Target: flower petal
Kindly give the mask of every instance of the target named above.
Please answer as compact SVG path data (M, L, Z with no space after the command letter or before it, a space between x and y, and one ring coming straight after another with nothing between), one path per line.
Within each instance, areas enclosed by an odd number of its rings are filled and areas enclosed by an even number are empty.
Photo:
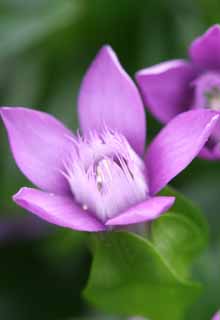
M185 111L190 107L192 98L192 88L190 87L190 83L196 75L196 71L191 64L183 60L172 60L174 61L169 61L144 69L140 71L135 75L146 106L157 119L162 122L165 123L175 116L179 113Z
M208 161L217 160L216 157L216 156L213 152L213 150L209 150L205 145L200 152L199 155L199 157L205 160L210 160ZM219 160L220 158L220 153L219 155Z
M212 134L203 148L199 154L200 157L204 159L212 161L219 160L220 160L220 121L218 121L214 128L212 132Z
M78 108L80 124L83 133L87 133L91 130L99 131L103 129L103 126L116 130L124 135L138 154L143 154L145 142L146 130L146 120L142 101L139 93L135 85L128 75L121 66L116 55L113 51L110 46L104 46L98 54L88 70L85 76L81 86L78 102Z
M37 186L47 191L64 194L69 190L69 186L66 180L61 173L63 166L63 159L68 150L70 142L67 136L72 136L72 133L57 120L48 114L34 110L18 107L5 107L0 109L0 113L8 133L11 149L15 160L19 168L28 179Z
M213 161L219 161L220 159L220 143L216 144L212 149L210 149L206 146L203 148L199 154L199 157L206 160Z
M163 213L167 211L173 204L176 198L172 197L165 197L159 196L157 197L153 197L143 202L142 202L135 206L130 208L126 211L115 217L111 219L106 222L106 225L110 226L119 225L126 225L140 223L147 221L153 220L157 218Z
M18 193L13 196L13 200L20 206L33 213L44 220L56 225L76 230L86 231L93 232L105 230L105 226L100 222L93 216L76 205L71 197L67 196L61 196L31 188L22 188Z
M215 25L210 28L201 36L195 39L192 43L189 49L189 54L193 63L202 68L209 69L219 69L220 67L220 27L219 25Z
M212 319L213 320L220 320L220 313L218 313L220 312L216 313Z
M212 111L200 109L182 113L173 119L163 128L150 145L147 151L145 160L149 179L150 194L153 195L158 192L172 179L186 167L196 157L211 134L216 123L219 118L219 115Z

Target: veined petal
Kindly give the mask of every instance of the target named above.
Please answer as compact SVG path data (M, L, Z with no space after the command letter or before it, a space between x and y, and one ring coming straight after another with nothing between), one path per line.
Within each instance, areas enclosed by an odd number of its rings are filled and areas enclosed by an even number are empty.
M163 128L150 145L147 151L145 160L149 179L150 194L153 195L161 190L164 186L187 166L198 154L210 136L219 117L217 113L209 110L199 109L185 112L177 116L173 119Z
M37 186L47 191L63 194L67 192L69 189L68 183L61 173L63 166L63 158L68 150L70 143L68 137L72 135L71 131L64 127L58 120L46 113L20 107L5 107L0 109L0 113L6 128L12 152L15 160L19 168L28 179Z
M193 63L202 68L209 69L219 69L220 67L220 27L219 25L215 25L211 27L204 33L204 34L194 40L191 45L189 49L189 56L190 56Z
M82 209L76 204L74 202L73 198L66 196L61 196L31 188L22 188L18 193L13 196L13 200L20 206L25 209L33 213L42 219L59 226L65 227L76 230L93 232L105 230L105 226L100 222L93 216L86 211Z
M84 134L92 130L99 131L105 126L110 129L113 129L124 135L137 153L143 155L145 142L146 130L146 122L143 104L139 93L135 85L128 75L122 67L116 55L110 46L104 46L98 54L88 70L83 80L80 91L78 102L78 108L80 124L82 130Z
M159 196L157 197L153 197L130 208L116 217L111 219L106 222L106 225L110 226L119 225L126 225L140 223L147 221L153 220L157 218L163 213L167 211L173 204L176 198L172 197L165 197Z
M168 61L139 71L136 75L136 79L143 97L145 105L158 120L164 123L168 122L168 121L179 113L186 111L190 107L192 98L192 88L190 87L190 83L195 77L197 72L191 63L183 60L175 60L171 61Z

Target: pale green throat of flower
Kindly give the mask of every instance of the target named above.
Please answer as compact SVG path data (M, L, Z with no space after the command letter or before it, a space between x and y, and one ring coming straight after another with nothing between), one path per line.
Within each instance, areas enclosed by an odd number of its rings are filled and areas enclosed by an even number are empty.
M206 103L207 103L206 106L207 107L213 110L220 111L220 88L216 87L213 87L211 90L205 93L205 96L207 100Z

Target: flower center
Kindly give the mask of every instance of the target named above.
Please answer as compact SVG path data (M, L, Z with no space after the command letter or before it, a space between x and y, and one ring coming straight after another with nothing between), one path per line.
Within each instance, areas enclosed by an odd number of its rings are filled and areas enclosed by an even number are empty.
M213 110L220 111L220 88L218 87L213 87L212 89L205 94L207 99L207 107Z
M209 71L205 73L200 76L195 80L194 80L192 84L194 88L194 102L192 107L197 108L206 108L220 112L220 72ZM219 160L220 148L220 122L218 122L214 129L205 146L208 150L212 152L212 156L216 155Z
M195 89L195 94L194 107L199 108L208 108L213 110L220 111L220 73L212 72L208 72L199 77L192 83Z
M104 222L122 212L131 206L146 199L149 195L148 186L146 177L145 166L143 162L131 147L123 135L105 130L102 135L91 133L88 138L77 137L73 142L73 150L65 162L65 170L64 175L68 180L72 192L76 201L81 205L84 210L89 210Z

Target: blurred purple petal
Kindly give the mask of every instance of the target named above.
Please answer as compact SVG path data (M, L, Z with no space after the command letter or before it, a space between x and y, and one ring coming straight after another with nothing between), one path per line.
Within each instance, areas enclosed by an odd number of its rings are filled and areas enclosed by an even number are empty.
M101 231L105 230L105 226L94 217L74 203L73 198L66 196L62 196L49 193L41 191L36 189L30 188L22 188L17 194L13 196L13 200L20 206L25 209L35 214L39 217L53 224L60 226L65 227L76 230L94 232Z
M205 69L219 69L220 67L220 27L219 25L215 25L211 27L205 32L205 33L193 41L190 48L189 49L189 54L193 63L198 66Z
M163 197L157 196L159 197L153 197L132 207L123 213L120 214L116 217L111 219L106 222L106 225L110 226L119 225L126 225L140 223L152 220L157 218L163 213L167 211L173 204L176 198L172 197Z
M80 124L82 130L84 134L88 133L90 130L101 131L105 126L118 132L123 134L127 139L137 153L143 155L146 135L146 120L142 101L138 91L135 85L128 75L121 66L115 53L109 46L104 46L100 51L91 65L85 76L81 86L78 102L78 108Z
M37 186L47 191L53 192L61 194L65 194L69 189L68 183L61 173L63 166L63 159L69 148L69 141L68 136L73 136L71 132L66 128L57 120L48 114L30 109L19 107L5 107L0 110L1 116L6 127L11 148L15 161L20 169L29 180Z
M36 218L33 216L18 217L18 216L10 216L4 217L4 216L0 218L0 245L2 244L9 243L21 240L26 240L38 238L48 233L50 229L48 224L41 220Z
M136 78L146 106L156 118L165 123L175 116L179 113L187 110L190 106L192 102L192 89L189 84L195 77L197 73L192 64L183 60L174 60L172 61L168 61L142 70L137 73Z
M216 313L212 319L213 320L220 320L220 313L218 313L220 312Z
M153 141L149 147L146 154L146 163L149 180L150 193L153 195L161 190L171 180L179 173L190 164L191 161L197 156L201 149L208 139L219 117L219 115L214 112L202 109L190 111L180 114L170 121L161 131Z

